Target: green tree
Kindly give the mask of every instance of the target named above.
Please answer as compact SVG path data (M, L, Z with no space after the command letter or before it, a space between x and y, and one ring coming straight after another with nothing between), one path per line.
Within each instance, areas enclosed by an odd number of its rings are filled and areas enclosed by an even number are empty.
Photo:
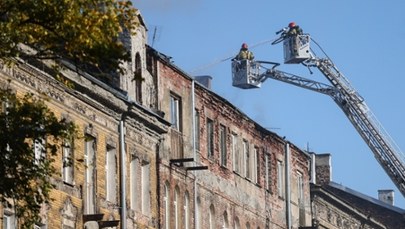
M0 97L2 104L2 110L0 116L0 201L14 208L17 218L22 219L21 223L23 228L32 228L33 224L40 221L40 214L41 205L50 201L49 194L53 187L49 178L57 172L54 167L53 163L63 140L75 137L76 133L76 129L74 124L64 119L58 119L47 107L43 101L36 98L31 94L27 94L21 98L17 97L10 89L0 89Z
M130 58L128 52L120 41L118 36L124 31L133 31L137 25L136 20L137 11L128 0L13 0L0 0L0 59L12 60L16 57L43 59L56 59L65 58L81 64L89 64L101 71L110 72L118 70L121 62ZM35 49L31 53L22 48L22 44Z

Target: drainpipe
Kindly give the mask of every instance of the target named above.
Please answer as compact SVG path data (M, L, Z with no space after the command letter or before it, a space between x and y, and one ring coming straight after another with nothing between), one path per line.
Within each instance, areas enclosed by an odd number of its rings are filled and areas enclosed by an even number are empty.
M285 168L285 172L286 176L285 180L286 194L285 192L286 200L286 207L287 229L291 229L291 198L290 194L291 194L290 188L291 190L290 183L290 146L288 142L285 145L285 164L286 164Z
M195 122L196 124L195 115L195 80L192 80L192 143L194 163L195 167L197 163L196 142L196 137ZM197 180L196 171L193 171L194 177L194 215L195 213L194 228L196 229L201 229L199 228L198 228L199 222L199 217L197 217L200 213L198 212L197 199L198 199L197 194Z
M161 181L160 174L160 162L161 150L163 147L161 146L162 142L162 139L160 139L158 143L156 145L156 151L155 158L156 168L157 186L157 191L156 189L157 195L157 208L160 212L161 206L161 195L159 182ZM160 229L161 227L161 219L160 214L158 214L157 221L157 228Z
M126 156L125 149L125 132L124 121L125 117L124 114L123 114L119 124L119 131L120 137L119 135L120 141L120 154L121 182L121 193L120 197L121 207L121 219L120 217L121 225L121 229L125 229L127 228L126 223L127 210L126 203L126 167L125 154Z
M310 182L314 184L316 184L316 169L315 165L316 161L316 157L315 153L311 153L310 155L311 159L310 163L311 167L310 169L311 173L311 178Z

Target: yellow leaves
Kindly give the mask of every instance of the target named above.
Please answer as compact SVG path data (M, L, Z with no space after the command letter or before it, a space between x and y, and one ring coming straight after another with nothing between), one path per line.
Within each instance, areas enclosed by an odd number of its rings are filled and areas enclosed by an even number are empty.
M133 30L137 16L136 9L132 7L131 1L123 0L21 0L16 5L13 0L0 3L9 9L6 20L0 22L1 35L0 38L0 58L5 58L18 56L20 51L17 49L15 44L22 43L41 49L47 53L51 53L56 57L65 57L78 59L79 61L101 66L108 65L112 68L118 68L120 60L128 58L124 47L117 42L120 32Z

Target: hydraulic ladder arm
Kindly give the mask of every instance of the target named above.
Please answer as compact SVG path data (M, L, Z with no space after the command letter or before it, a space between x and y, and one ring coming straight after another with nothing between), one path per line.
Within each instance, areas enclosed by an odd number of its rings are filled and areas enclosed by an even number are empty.
M342 94L346 101L346 103L341 105L340 106L353 125L374 154L374 156L403 195L405 197L405 158L403 153L370 110L363 99L350 84L348 80L344 76L329 59L310 58L306 64L311 64L317 67L319 70L338 91Z
M353 125L374 154L374 156L403 195L405 197L405 170L404 155L372 113L364 101L353 88L351 88L347 81L339 71L335 71L336 67L329 64L330 62L323 60L318 60L318 68L329 80L334 85L332 86L284 72L275 69L271 69L262 74L260 78L262 83L268 78L288 83L300 87L315 91L324 94L329 95L343 111Z

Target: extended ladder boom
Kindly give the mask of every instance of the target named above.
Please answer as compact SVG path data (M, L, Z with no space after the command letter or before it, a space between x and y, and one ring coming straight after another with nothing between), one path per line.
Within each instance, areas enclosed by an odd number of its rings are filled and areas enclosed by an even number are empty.
M350 85L348 81L329 59L314 59L315 65L321 72L331 83L336 88L343 94L346 99L347 103L345 106L340 106L356 129L373 152L377 160L396 185L400 191L405 197L405 158L402 152L371 111L364 101L354 89Z
M331 86L277 70L272 69L261 75L264 82L265 78L269 78L281 81L331 96L332 98L343 111L361 136L373 152L375 157L380 164L399 189L401 193L405 196L405 176L404 157L399 148L387 133L372 113L364 101L353 88L347 87L346 80L342 74L337 75L330 67L324 65L320 60L318 69L330 80L333 86Z

